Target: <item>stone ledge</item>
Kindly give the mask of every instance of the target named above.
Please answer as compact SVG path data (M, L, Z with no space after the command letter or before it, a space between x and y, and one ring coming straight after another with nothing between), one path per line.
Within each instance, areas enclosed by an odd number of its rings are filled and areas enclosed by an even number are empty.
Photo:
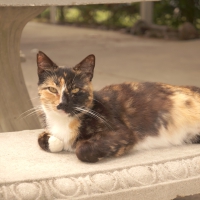
M140 2L140 0L75 0L77 1L71 0L42 0L44 1L36 0L6 0L8 1L3 0L1 1L0 2L0 6L36 6L55 6L72 5L79 5L92 4L96 4L121 3L127 3ZM153 1L151 0L142 0L145 1ZM153 0L156 1L160 1L158 0Z
M94 164L83 163L78 160L75 154L65 152L57 154L53 154L42 151L37 144L37 135L43 130L36 130L32 131L28 131L4 133L0 133L0 200L31 199L87 199L131 199L131 198L143 200L169 200L179 196L191 195L200 193L200 145L190 145L139 152L132 152L125 156L118 158L110 158Z

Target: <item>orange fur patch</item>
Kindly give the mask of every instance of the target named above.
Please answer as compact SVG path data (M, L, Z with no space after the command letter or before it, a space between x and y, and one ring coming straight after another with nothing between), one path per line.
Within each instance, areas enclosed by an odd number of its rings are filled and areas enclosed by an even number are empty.
M79 120L78 119L74 119L69 125L69 127L72 131L71 136L71 138L69 142L71 145L72 146L73 146L76 139L79 133L78 131L81 124Z

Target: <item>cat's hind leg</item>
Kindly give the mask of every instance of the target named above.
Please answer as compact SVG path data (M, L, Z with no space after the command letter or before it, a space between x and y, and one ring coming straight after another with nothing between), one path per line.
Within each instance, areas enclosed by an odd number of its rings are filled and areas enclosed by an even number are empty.
M39 146L44 150L49 152L53 152L53 153L62 151L64 149L64 145L63 141L62 141L54 136L48 133L44 132L40 134L38 140Z
M76 147L76 154L78 158L82 161L87 162L96 162L102 159L103 158L111 156L120 156L128 152L133 146L135 142L135 139L131 133L127 130L121 130L119 131L111 131L104 133L99 133L86 140L81 140L77 142Z

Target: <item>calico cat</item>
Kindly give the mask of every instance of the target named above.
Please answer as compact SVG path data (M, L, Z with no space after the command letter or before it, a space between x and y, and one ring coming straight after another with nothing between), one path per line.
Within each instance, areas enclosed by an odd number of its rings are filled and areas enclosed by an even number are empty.
M200 139L199 135L200 131L200 88L189 86L175 86L166 84L146 82L140 83L133 82L107 86L99 91L93 91L91 82L93 77L95 62L95 55L88 56L73 68L62 67L58 67L50 58L40 51L37 55L38 77L39 77L38 90L42 108L45 114L46 124L46 131L39 135L38 142L41 148L50 152L59 152L65 150L70 151L74 151L79 159L86 162L96 162L105 157L112 156L120 156L132 149L136 150L163 147L188 143L199 143Z

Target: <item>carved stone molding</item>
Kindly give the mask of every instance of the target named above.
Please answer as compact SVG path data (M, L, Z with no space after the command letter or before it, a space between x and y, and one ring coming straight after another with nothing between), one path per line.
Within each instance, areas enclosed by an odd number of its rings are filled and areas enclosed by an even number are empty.
M176 183L193 179L200 179L200 155L191 159L180 160L176 160L163 163L158 163L151 165L145 165L129 167L129 168L111 171L107 171L99 173L90 174L83 176L74 176L68 177L52 178L44 180L35 180L22 182L18 182L11 184L2 184L0 188L0 199L3 200L11 199L14 200L23 199L27 200L58 199L78 199L90 197L94 197L100 194L102 197L107 194L122 192L126 193L126 191L131 189L132 191L149 187L150 188L154 186L163 184L168 185L172 183ZM200 193L200 186L199 191Z

